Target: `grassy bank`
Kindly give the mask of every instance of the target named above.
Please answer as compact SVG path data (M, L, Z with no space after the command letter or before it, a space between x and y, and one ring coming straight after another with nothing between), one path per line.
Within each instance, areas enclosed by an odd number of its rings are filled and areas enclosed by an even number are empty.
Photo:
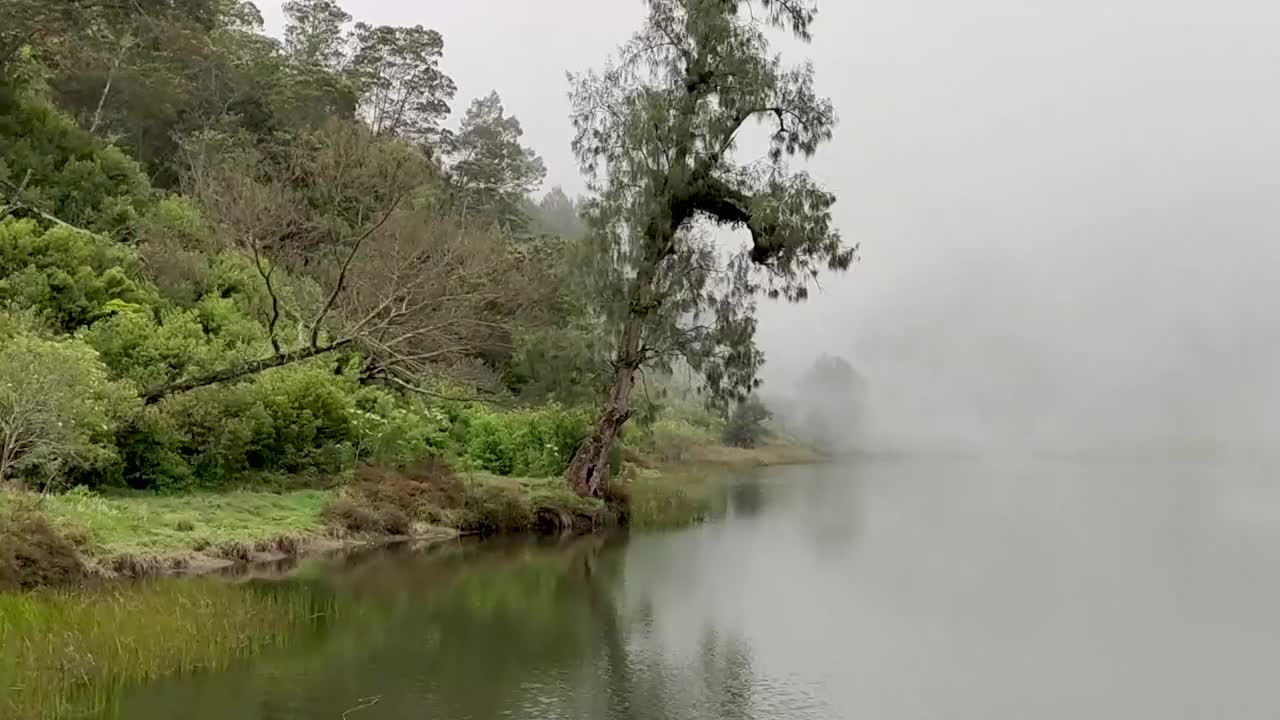
M809 447L785 441L774 441L751 449L714 445L702 445L685 452L679 462L652 463L640 458L626 467L618 480L619 487L627 496L630 526L641 529L656 529L681 526L702 521L717 512L723 495L720 491L722 483L732 476L733 471L747 468L821 462L822 456Z
M698 521L714 511L718 479L734 468L816 461L814 452L794 444L776 443L749 450L710 445L689 449L678 462L661 462L641 454L634 455L617 476L615 504L575 496L560 478L503 477L485 473L453 473L436 466L406 472L364 471L350 482L333 489L280 492L248 491L170 495L140 494L102 495L80 490L50 496L0 491L0 546L0 588L43 583L11 578L17 565L48 564L58 549L44 549L37 558L13 557L22 539L35 536L30 523L45 525L69 545L90 574L139 575L170 571L202 571L233 563L267 559L395 537L446 537L457 533L581 532L626 521L638 527L664 527Z
M244 491L212 494L101 496L82 491L44 496L0 491L0 575L23 559L12 554L21 543L46 565L48 582L59 580L58 572L145 572L176 568L194 570L230 561L384 538L390 535L582 531L623 520L648 529L701 521L715 512L723 495L719 486L739 468L819 460L811 451L777 442L750 450L706 446L687 453L679 465L633 454L615 479L615 504L575 496L560 478L535 479L449 472L437 466L409 472L365 471L338 488L274 493ZM124 689L165 675L225 667L239 659L284 646L307 623L324 623L345 612L329 591L274 593L270 586L232 584L205 578L184 578L162 582L100 583L72 590L47 588L24 592L0 592L0 716L53 720L76 717L109 717ZM624 501L628 518L615 515Z

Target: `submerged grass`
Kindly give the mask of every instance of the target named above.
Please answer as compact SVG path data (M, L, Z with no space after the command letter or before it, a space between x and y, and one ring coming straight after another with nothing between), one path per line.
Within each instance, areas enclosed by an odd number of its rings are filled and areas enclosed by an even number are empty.
M225 667L233 661L285 643L302 623L312 623L336 611L334 600L292 588L289 592L194 578L181 580L115 585L90 590L0 594L0 717L46 720L107 715L124 687L169 675Z

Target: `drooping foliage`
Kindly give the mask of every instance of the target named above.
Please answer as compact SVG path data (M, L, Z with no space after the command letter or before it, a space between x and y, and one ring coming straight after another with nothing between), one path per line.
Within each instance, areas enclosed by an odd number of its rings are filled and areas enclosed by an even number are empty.
M817 94L811 65L791 67L770 52L765 31L775 25L806 39L816 12L810 4L785 0L649 0L646 24L604 69L573 76L574 148L597 196L588 210L597 244L595 275L604 314L614 329L614 378L596 431L577 456L568 475L580 492L599 493L607 451L630 414L629 399L637 372L646 367L666 368L679 358L700 374L708 399L722 406L754 390L763 357L754 344L754 298L760 294L796 301L806 298L808 283L823 270L844 271L854 259L856 248L843 243L830 214L835 199L804 172L789 169L787 158L812 155L831 135L836 119L830 101ZM750 120L769 127L766 161L744 164L735 159L739 133ZM716 228L739 231L750 240L737 250L717 242Z

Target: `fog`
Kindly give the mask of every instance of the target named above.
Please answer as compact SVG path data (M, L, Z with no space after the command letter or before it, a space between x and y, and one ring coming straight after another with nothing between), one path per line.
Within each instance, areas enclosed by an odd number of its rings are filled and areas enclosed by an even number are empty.
M823 277L821 292L799 307L763 303L760 341L768 355L767 388L784 392L820 352L844 355L870 382L868 445L994 451L1244 450L1261 448L1280 425L1279 328L1273 318L1280 248L1280 5L1267 0L1082 0L1047 2L1008 0L826 1L811 44L779 43L790 60L813 58L820 87L834 99L843 123L807 168L838 194L837 220L847 238L862 245L861 260L848 275ZM493 88L498 90L549 167L549 183L582 190L569 147L565 71L596 66L640 22L641 1L548 0L534 4L505 0L440 3L367 0L346 9L369 23L425 24L445 34L445 69L460 85L455 109ZM282 26L278 3L263 2L270 28Z

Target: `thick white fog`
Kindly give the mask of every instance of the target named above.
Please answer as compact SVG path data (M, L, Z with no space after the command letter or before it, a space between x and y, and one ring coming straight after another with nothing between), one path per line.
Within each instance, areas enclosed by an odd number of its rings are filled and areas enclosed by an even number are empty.
M1280 248L1280 4L1267 0L1070 0L1030 2L1023 0L827 0L822 7L813 44L781 43L790 60L814 59L820 87L833 98L843 123L808 168L838 193L837 218L847 238L862 244L862 260L849 275L823 278L823 290L803 306L762 305L761 343L771 359L765 376L773 392L784 392L821 351L843 355L870 381L871 445L993 450L1257 449L1280 428L1280 329L1275 318ZM549 182L582 189L569 147L565 71L596 66L639 23L641 0L423 3L409 0L366 0L346 8L366 22L433 26L445 35L445 69L459 84L457 107L494 88L525 125L527 139L548 161ZM282 26L279 3L262 3L271 29Z
M1280 358L1280 332L1274 320L1280 252L1280 44L1280 6L1263 2L1198 3L1145 0L1084 0L1071 3L933 0L909 3L850 3L826 13L824 32L811 48L846 121L815 169L840 193L839 219L848 236L864 243L863 261L851 277L826 282L827 292L806 308L769 308L763 343L771 349L807 346L827 338L870 378L874 426L894 436L976 448L1111 449L1264 446L1277 427L1279 386L1271 370ZM803 358L775 353L774 378L785 378Z

